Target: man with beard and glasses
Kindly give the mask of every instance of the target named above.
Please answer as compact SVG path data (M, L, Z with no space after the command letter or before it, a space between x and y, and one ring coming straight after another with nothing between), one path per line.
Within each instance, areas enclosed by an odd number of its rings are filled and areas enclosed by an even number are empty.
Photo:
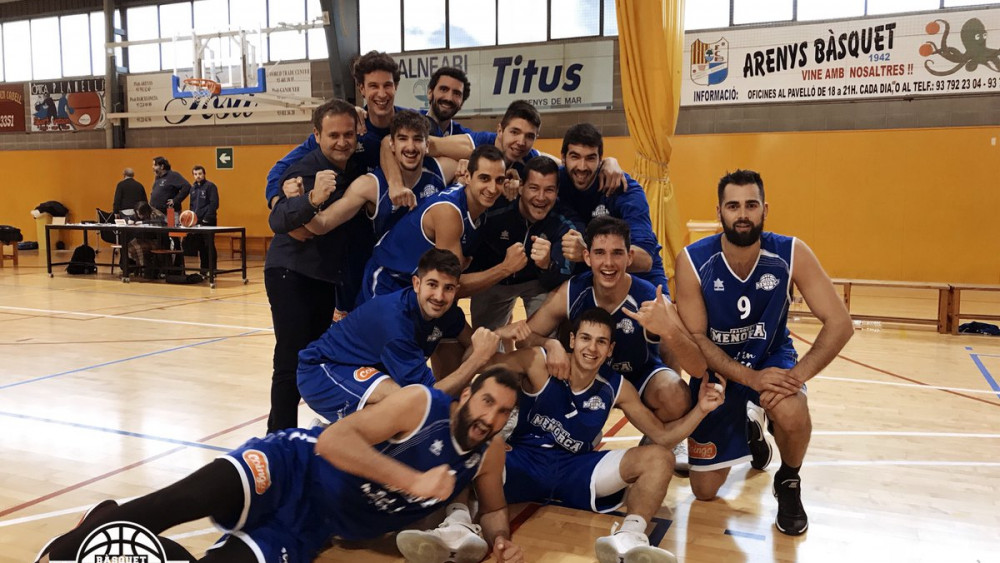
M812 433L805 384L833 360L853 334L853 325L845 306L813 252L799 239L763 231L768 208L765 202L763 181L757 172L739 169L719 179L717 214L725 232L688 245L677 257L677 309L682 320L693 335L708 363L708 382L717 374L728 380L725 404L706 417L689 438L692 490L698 500L713 500L733 465L750 460L754 468L764 469L770 461L771 452L763 433L767 425L765 416L757 410L758 404L770 419L782 463L774 478L773 492L779 504L775 524L783 534L800 535L809 525L801 500L799 471ZM798 288L812 312L824 324L811 348L799 361L786 325L792 283ZM691 373L690 393L695 398L703 382L702 374Z
M420 259L411 287L370 300L339 322L333 323L323 335L300 352L297 382L299 391L309 407L332 422L341 419L353 412L379 402L405 385L420 384L434 387L455 396L460 394L495 351L500 338L526 333L524 323L509 326L495 332L481 327L473 332L455 301L461 267L456 256L448 250L430 249ZM437 380L426 362L442 341L457 340L465 354L465 360L453 371Z
M401 529L435 512L471 484L479 497L482 530L498 561L523 562L521 548L510 541L508 514L503 494L504 441L493 439L507 421L516 402L520 377L503 367L494 367L483 372L456 400L440 391L420 385L408 386L382 401L325 428L292 429L249 441L173 485L121 505L109 499L93 508L75 529L45 545L36 562L75 560L79 547L104 523L133 522L158 535L179 524L210 516L226 533L199 561L209 563L312 562L334 536L347 540L373 539ZM191 553L175 542L160 535L168 560L195 560ZM446 561L447 554L425 561Z
M473 132L454 120L454 116L460 111L465 101L469 98L471 91L471 86L465 72L460 69L452 67L442 67L433 73L429 82L427 95L429 108L420 110L420 113L427 116L432 125L431 134L437 137L442 137Z

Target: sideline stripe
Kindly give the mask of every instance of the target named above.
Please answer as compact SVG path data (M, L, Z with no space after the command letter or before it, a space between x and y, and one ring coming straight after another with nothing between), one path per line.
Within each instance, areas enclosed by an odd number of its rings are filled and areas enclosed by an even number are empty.
M63 488L12 507L0 510L0 518L26 508L110 477L149 463L183 450L185 446L180 446L138 461L133 463ZM266 419L269 415L262 415L199 439L195 442L205 442Z
M962 461L952 461L924 460L920 461L910 460L838 460L834 461L808 461L809 467L824 466L920 466L943 467L1000 467L1000 462Z
M876 367L838 353L837 357L843 360L877 372L921 386L932 388L933 387L921 381L900 375L881 368ZM942 392L972 400L993 406L1000 407L1000 403L993 402L985 399L957 392L948 389L940 388ZM791 336L800 341L812 346L813 342L805 339L794 332L789 331Z
M979 354L970 354L970 357L979 369L985 379L992 389L994 394L1000 399L1000 387L991 375L989 371L982 362Z
M918 389L948 391L952 391L961 393L980 394L988 394L992 396L993 392L979 389L974 389L950 387L938 386L926 384L900 383L901 382L882 381L840 377L822 376L818 375L812 379L818 380L820 379L829 381L850 382L878 385L897 386Z
M88 313L73 311L52 310L4 306L0 306L0 310L41 313L51 315L65 315L86 317L93 318L105 318L123 320L138 321L165 324L219 328L254 331L273 331L273 328L252 327L235 325L227 325L211 323L204 323L166 319L159 319L153 318L128 316L127 314L106 314Z
M746 538L751 539L762 541L766 540L766 536L764 535L745 532L730 529L726 529L724 533L726 535L730 535L736 537Z
M228 452L232 448L227 448L183 440L164 437L117 429L46 418L14 413L0 412L1 416L46 423L55 424L119 435L144 439L185 446L214 450L224 452Z
M893 431L818 431L814 430L811 436L874 436L899 437L955 438L1000 439L1000 434L974 433L946 432ZM642 436L623 436L621 437L608 437L603 439L602 442L636 442L640 440Z

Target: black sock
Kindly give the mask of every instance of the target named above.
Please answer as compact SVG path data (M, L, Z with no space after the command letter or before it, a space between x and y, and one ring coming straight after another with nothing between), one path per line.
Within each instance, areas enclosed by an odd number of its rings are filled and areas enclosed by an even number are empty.
M792 467L783 462L775 475L774 479L776 483L781 483L789 479L797 479L799 476L799 471L800 467Z

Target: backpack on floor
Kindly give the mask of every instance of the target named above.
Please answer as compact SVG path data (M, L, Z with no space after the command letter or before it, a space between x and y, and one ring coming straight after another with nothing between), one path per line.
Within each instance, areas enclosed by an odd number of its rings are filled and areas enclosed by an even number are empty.
M94 249L88 245L83 244L77 247L71 256L70 263L66 268L67 273L74 275L97 274L96 257L96 253Z

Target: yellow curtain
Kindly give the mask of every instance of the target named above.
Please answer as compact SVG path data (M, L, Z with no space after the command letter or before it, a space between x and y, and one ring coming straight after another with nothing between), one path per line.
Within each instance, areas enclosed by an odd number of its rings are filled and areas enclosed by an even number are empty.
M662 256L668 279L674 276L674 259L684 245L684 231L680 222L674 190L669 177L669 163L672 151L671 140L678 116L682 74L683 24L683 0L616 0L619 37L621 82L626 117L633 142L637 148L634 178L644 187L649 204L653 228L663 249Z

